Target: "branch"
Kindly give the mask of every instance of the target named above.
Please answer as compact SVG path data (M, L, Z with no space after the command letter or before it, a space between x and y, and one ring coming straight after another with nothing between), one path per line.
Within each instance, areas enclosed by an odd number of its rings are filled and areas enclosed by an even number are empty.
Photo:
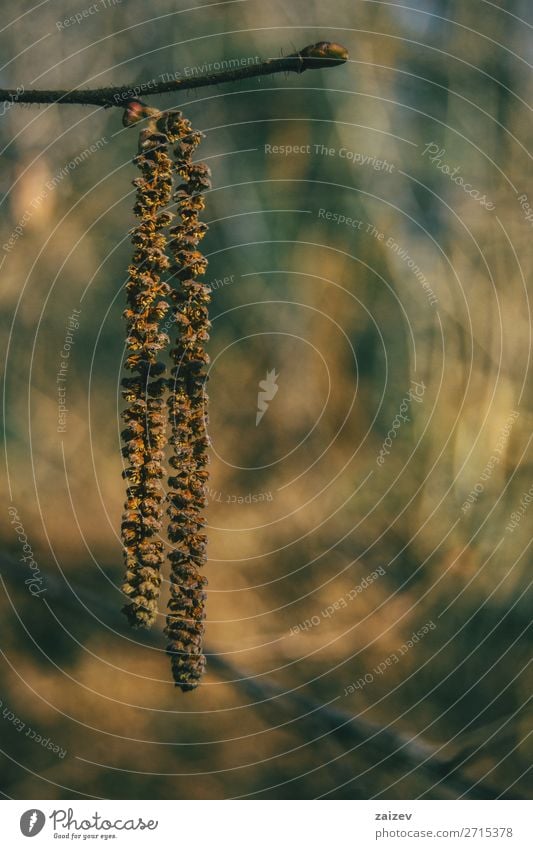
M446 758L439 753L436 746L416 736L381 725L331 706L325 706L314 699L295 691L286 691L275 682L263 676L249 676L221 654L211 651L206 647L208 669L224 683L230 683L250 699L255 710L262 712L277 724L281 712L301 711L300 717L290 720L309 736L318 738L331 736L342 748L352 750L365 745L385 771L393 766L403 766L418 771L456 798L467 795L475 799L495 799L502 792L495 787L460 774L461 764L457 764L458 758ZM99 614L119 619L119 605L107 600L87 587L71 582L67 583L54 575L46 575L47 597L72 608L75 597L82 599ZM12 582L20 581L20 563L7 552L3 556L0 571L0 598L3 593L2 581L4 575ZM161 633L154 629L142 635L147 645L159 645ZM509 798L522 798L517 794Z
M102 106L106 108L113 106L122 107L133 98L137 98L139 94L148 95L179 92L228 82L233 83L244 79L284 72L302 73L307 70L331 67L342 64L348 60L348 51L342 45L324 41L306 47L300 51L285 57L265 60L259 63L208 74L168 80L153 79L145 83L95 89L49 90L26 90L22 85L17 89L0 89L0 102L5 101L11 104L39 104L54 103Z
M287 691L269 679L248 676L219 654L212 654L206 649L208 667L224 681L227 677L249 698L254 700L254 708L279 722L279 712L292 707L302 712L297 721L307 729L308 737L330 736L350 752L364 745L368 746L373 758L381 764L385 774L388 769L404 766L412 771L418 770L430 780L436 782L456 798L467 795L474 799L495 799L500 791L489 785L461 776L454 768L456 759L451 760L437 753L437 747L416 736L390 728L330 706L324 706L313 699L294 691Z

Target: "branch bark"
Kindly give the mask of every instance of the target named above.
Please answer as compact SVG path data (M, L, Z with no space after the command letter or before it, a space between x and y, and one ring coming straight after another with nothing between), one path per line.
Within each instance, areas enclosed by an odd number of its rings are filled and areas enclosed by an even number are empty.
M162 80L160 76L144 83L94 89L50 90L26 90L23 85L15 89L0 89L0 102L7 102L11 104L54 104L96 105L107 108L112 106L121 107L133 99L137 99L139 95L150 96L156 94L180 92L223 83L234 83L245 79L270 75L282 72L300 74L307 70L332 67L342 64L348 60L348 52L341 44L323 41L306 47L300 51L285 57L264 60L259 63L203 75L178 78Z

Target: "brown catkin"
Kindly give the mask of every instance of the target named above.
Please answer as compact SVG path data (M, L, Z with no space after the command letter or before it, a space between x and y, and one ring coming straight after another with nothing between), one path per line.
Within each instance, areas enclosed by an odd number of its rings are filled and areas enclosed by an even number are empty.
M207 538L205 532L206 485L208 477L207 396L206 389L208 358L204 346L209 337L208 305L210 300L210 289L196 279L206 271L207 261L196 248L208 228L197 219L205 204L203 194L210 186L210 172L206 165L192 163L192 155L202 137L179 113L172 113L167 125L169 138L176 142L174 171L181 180L174 194L177 210L176 225L170 228L169 248L172 259L170 274L172 286L173 317L177 327L176 345L171 351L173 362L169 384L168 411L171 434L172 455L169 461L174 470L168 481L168 535L173 547L170 553L170 595L165 631L169 640L166 652L170 655L174 683L184 691L195 689L207 663L202 651L207 579L200 573L206 561Z
M152 122L140 133L138 155L133 159L142 174L133 182L136 188L135 215L140 220L132 235L134 252L126 287L128 304L124 314L128 327L126 368L134 374L122 380L123 396L128 405L123 414L126 426L122 433L126 466L123 475L127 482L127 498L121 526L125 561L125 576L122 588L130 602L122 609L132 626L149 628L156 619L161 579L160 570L165 558L164 544L160 537L163 512L162 478L165 474L163 449L166 443L166 419L163 394L166 390L165 365L159 359L159 354L169 343L169 337L161 329L161 323L169 308L170 285L162 279L169 265L164 232L173 217L163 209L170 201L172 193L172 162L167 152L168 137Z

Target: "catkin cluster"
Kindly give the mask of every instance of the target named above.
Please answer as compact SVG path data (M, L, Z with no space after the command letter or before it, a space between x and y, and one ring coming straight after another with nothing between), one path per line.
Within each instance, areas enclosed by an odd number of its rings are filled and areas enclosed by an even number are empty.
M170 272L173 317L177 330L177 338L171 352L173 364L169 386L168 408L172 454L169 461L174 471L168 479L168 536L173 545L170 555L170 597L165 631L169 639L167 651L171 659L174 682L183 690L194 689L205 668L205 658L202 652L206 595L204 589L207 582L201 571L206 561L205 506L208 474L207 399L206 389L208 357L205 349L210 327L208 312L210 290L197 279L206 272L207 261L196 248L208 228L198 217L205 204L203 194L210 186L210 172L206 165L192 163L193 154L202 137L186 119L177 116L171 132L176 141L174 150L176 175L180 181L174 195L176 206L176 224L170 229L169 250L172 258Z
M135 373L121 382L126 403L123 455L128 459L124 473L128 486L122 529L126 566L123 590L130 600L123 610L132 625L150 627L157 615L165 543L162 539L164 455L167 420L170 433L172 475L168 479L167 503L170 570L170 596L165 628L175 684L185 691L195 689L206 665L202 651L206 579L200 572L206 561L205 511L208 455L206 373L209 360L204 346L209 337L208 307L211 290L197 279L205 272L208 263L196 247L208 229L198 218L205 205L203 194L210 186L208 167L192 161L193 154L202 137L179 112L156 113L133 101L127 108L124 120L126 125L151 117L147 128L141 131L138 156L134 160L142 174L134 183L137 191L134 211L140 222L133 232L134 254L127 285L128 305L125 315L128 325L126 368ZM165 365L159 357L170 341L163 328L173 323L178 332L171 353L171 378L165 377ZM165 209L171 200L174 183L175 217ZM169 143L175 144L173 163L166 150ZM171 319L161 324L171 308Z

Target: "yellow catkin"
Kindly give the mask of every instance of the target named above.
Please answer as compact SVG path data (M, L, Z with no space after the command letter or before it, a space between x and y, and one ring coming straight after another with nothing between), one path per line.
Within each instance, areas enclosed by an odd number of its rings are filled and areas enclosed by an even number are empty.
M122 380L123 396L128 405L123 414L126 426L122 434L126 467L123 474L127 482L127 498L121 526L125 561L125 576L122 588L129 601L123 609L131 625L138 627L150 627L156 619L161 580L160 570L165 558L164 543L160 537L163 512L162 478L166 475L163 450L167 441L164 393L166 389L165 365L159 358L160 352L169 345L169 337L161 329L161 323L169 309L170 286L163 278L169 266L164 232L173 217L163 209L170 202L172 191L172 163L167 152L168 138L152 124L140 132L138 155L133 159L142 174L134 181L136 192L134 212L139 222L132 235L134 252L126 287L128 304L124 314L128 327L126 368L134 374Z

